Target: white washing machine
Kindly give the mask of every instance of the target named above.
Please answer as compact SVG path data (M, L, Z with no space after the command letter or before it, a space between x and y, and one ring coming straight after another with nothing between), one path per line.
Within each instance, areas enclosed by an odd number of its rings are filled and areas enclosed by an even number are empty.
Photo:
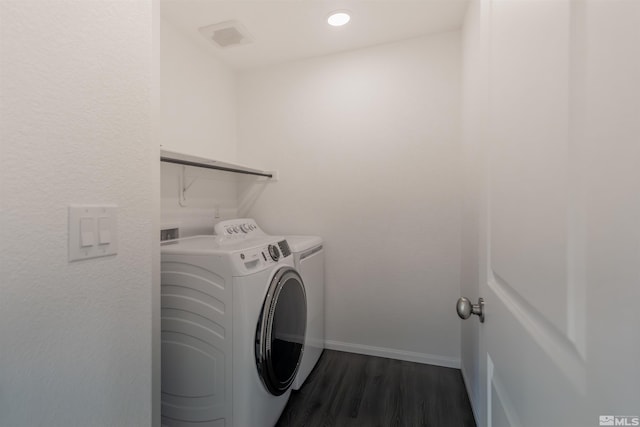
M200 236L173 240L162 245L162 304L162 424L175 427L234 426L239 427L274 426L286 404L302 358L306 326L306 297L302 279L294 267L294 261L286 240L270 237L250 238L235 224L230 235Z
M307 308L307 321L305 343L301 364L296 378L292 385L293 390L299 390L317 363L324 349L325 336L324 331L324 247L322 238L315 236L281 236L280 239L286 239L294 256L294 266L301 276L305 287ZM261 229L253 219L246 218L221 222L216 227L216 234L223 235L235 235L239 232L248 236L267 237L266 233Z

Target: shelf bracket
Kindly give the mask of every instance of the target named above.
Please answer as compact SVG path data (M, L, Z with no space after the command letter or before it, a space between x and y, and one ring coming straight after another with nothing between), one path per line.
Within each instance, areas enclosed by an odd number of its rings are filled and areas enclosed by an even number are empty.
M178 182L179 190L179 195L178 200L180 207L187 207L186 192L193 184L197 179L197 177L192 178L191 182L186 183L187 179L186 174L186 166L182 166L181 174L180 172L179 177L179 184Z

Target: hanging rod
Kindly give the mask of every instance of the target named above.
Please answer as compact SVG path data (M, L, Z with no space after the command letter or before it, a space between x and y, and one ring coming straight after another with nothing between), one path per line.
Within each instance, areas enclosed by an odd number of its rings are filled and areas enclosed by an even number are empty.
M192 156L188 156L163 150L161 150L161 155L160 160L164 162L196 167L210 169L218 170L236 173L273 178L273 173L264 171L257 170L220 162L220 165L212 164L211 163L216 161L204 159L196 158ZM185 157L189 157L193 159L185 159Z

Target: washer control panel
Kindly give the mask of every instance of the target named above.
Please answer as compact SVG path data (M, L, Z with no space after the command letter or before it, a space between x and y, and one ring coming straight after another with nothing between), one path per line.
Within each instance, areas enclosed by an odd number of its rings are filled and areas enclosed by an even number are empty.
M237 252L234 256L234 262L243 267L247 271L255 271L260 269L277 263L283 259L287 258L291 254L281 249L284 247L289 248L286 239L278 242L275 241L271 244L253 248Z
M266 235L258 226L254 220L246 218L244 219L236 219L221 221L214 226L214 233L225 238L238 239L243 239L249 237L257 237Z

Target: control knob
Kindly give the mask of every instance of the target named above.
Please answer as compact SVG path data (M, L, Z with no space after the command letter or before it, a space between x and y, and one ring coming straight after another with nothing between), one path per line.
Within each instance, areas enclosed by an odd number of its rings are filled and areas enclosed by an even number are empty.
M280 257L280 253L276 245L269 245L268 247L269 253L272 259L277 262L278 261Z

